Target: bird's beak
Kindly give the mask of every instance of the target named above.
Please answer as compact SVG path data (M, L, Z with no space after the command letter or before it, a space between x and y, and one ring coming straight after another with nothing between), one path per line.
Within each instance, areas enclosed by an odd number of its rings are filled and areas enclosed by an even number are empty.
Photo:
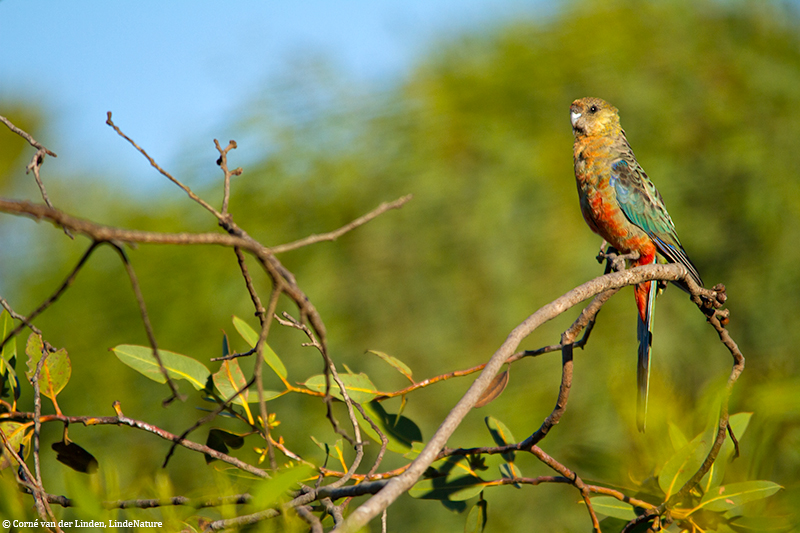
M582 115L582 113L574 112L576 111L571 111L570 116L571 114L571 123L573 127L575 127L578 120Z

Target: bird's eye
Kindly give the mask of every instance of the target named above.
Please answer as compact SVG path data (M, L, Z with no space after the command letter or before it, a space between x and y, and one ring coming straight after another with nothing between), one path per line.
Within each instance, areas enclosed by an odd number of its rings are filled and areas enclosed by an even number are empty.
M596 113L598 110L597 106L596 105L592 105L589 110L591 114L592 113Z

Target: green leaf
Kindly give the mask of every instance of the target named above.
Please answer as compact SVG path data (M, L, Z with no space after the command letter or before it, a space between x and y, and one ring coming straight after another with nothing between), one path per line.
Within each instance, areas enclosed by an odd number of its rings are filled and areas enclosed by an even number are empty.
M719 512L734 508L748 502L769 497L784 487L770 481L745 481L747 482L734 483L720 487L704 495L698 507L711 511Z
M18 400L21 394L21 390L18 376L15 369L12 365L15 360L14 358L9 362L0 358L0 397L3 397L9 393L13 396L15 402Z
M41 393L52 400L60 393L69 381L71 374L71 364L66 350L63 348L48 354L39 374L39 384ZM38 363L42 357L43 343L41 337L33 332L29 337L26 347L26 353L29 358L27 364L29 370L25 373L29 380L33 379Z
M634 508L631 504L621 501L611 496L598 496L591 498L591 505L596 512L604 515L629 521L635 519L637 515Z
M729 526L734 530L740 533L749 533L753 532L766 533L782 533L792 531L798 526L796 518L789 516L757 516L749 517L741 516L733 519L729 522Z
M187 356L164 350L158 350L159 355L170 378L186 380L197 390L203 390L210 375L210 371L200 362ZM120 345L112 349L120 361L152 380L161 383L166 383L165 379L150 347L131 345Z
M485 481L478 477L473 475L460 475L460 471L458 475L451 475L422 480L416 483L409 491L409 495L415 498L426 499L456 501L463 501L469 499L478 495L484 488Z
M382 359L386 362L391 366L397 370L407 378L413 383L412 372L410 368L404 363L395 357L387 354L383 352L374 350L367 350L367 352L376 355Z
M259 334L244 320L234 315L232 320L237 331L251 348L255 348L259 338Z
M513 463L504 463L499 466L502 478L512 479L521 478L522 474L519 468ZM518 483L513 483L515 488L521 489L523 487Z
M238 363L237 359L224 360L218 372L213 374L213 381L223 400L227 400L246 385L247 381ZM240 405L245 405L249 396L249 389L246 389L237 395L232 403Z
M668 427L670 440L675 451L679 450L688 444L688 440L687 439L677 425L669 421Z
M413 421L406 417L388 413L379 402L371 401L362 405L369 418L375 423L388 440L387 449L396 453L405 454L411 451L414 443L423 441L421 431ZM373 441L380 445L381 441L380 437L363 417L360 412L356 411L356 416L361 427Z
M425 448L425 442L413 442L410 450L403 455L404 458L411 460L415 459Z
M273 400L286 394L289 391L281 391L263 390L263 397L265 402ZM256 404L259 402L258 398L258 394L255 389L249 397L248 403L252 404Z
M273 475L271 479L258 480L251 489L252 499L249 505L254 509L260 511L267 508L275 507L283 498L288 499L287 492L294 487L301 481L314 475L313 469L306 465L298 465L291 468L282 470Z
M343 383L351 400L362 404L370 401L378 395L378 392L374 385L366 374L361 373L359 374L340 374L339 376ZM325 393L326 384L324 375L315 375L308 379L304 384L308 389L319 392ZM331 376L330 381L331 384L330 393L333 397L343 401L343 397L338 385Z
M495 443L499 446L504 446L516 443L516 441L509 429L499 420L491 416L486 416L485 422ZM515 451L511 451L502 454L503 458L510 463L515 460Z
M705 430L677 451L666 463L658 474L658 484L668 498L680 489L699 469L711 448L718 429L718 416L721 397L717 396L713 402L712 407L709 411L709 418Z
M29 444L33 431L33 422L22 423L16 422L0 422L0 430L2 430L9 442L12 448L19 453L21 444L25 448L26 453L29 449ZM4 469L10 465L13 460L6 450L4 445L0 444L0 470Z
M0 352L0 359L8 361L16 357L17 353L16 344L16 337L12 338L5 344ZM2 314L2 325L0 325L0 343L13 328L13 320L8 313L1 309L0 310L0 314Z
M724 442L716 459L708 473L706 474L700 484L701 488L704 493L708 492L722 484L726 468L736 450L732 441L728 436ZM729 424L733 432L737 439L741 439L748 426L752 413L737 413L729 417Z
M264 360L277 375L284 381L287 377L287 371L281 360L268 344L264 342L263 353ZM255 348L259 338L259 334L246 322L237 316L233 316L233 323L237 331L251 348Z
M5 344L0 352L0 397L5 396L7 385L15 402L19 399L21 392L19 380L15 369L16 365L17 348L16 337L13 337ZM13 320L6 311L0 308L0 314L2 314L2 325L0 325L0 343L13 328Z
M703 438L701 440L694 440L682 448L672 456L664 466L659 474L658 479L659 485L668 499L682 487L701 466L707 453L707 443Z
M467 517L464 530L465 533L482 533L485 529L487 521L488 515L487 501L481 497L477 503L472 507Z
M338 460L342 457L342 447L343 439L339 439L332 445L326 442L322 442L317 439L313 436L310 436L313 442L325 452L328 457Z

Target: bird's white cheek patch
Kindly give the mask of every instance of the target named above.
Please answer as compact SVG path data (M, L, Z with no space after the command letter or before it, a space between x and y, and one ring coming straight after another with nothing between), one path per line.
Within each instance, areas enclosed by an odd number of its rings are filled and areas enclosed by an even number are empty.
M582 113L571 112L571 123L573 127L575 126L578 120L582 115Z

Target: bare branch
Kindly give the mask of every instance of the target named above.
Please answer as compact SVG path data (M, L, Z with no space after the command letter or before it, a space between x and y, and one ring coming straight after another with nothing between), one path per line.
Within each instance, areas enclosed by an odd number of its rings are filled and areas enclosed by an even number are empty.
M391 202L383 202L377 208L370 212L333 231L322 234L313 234L307 237L294 242L275 246L271 248L272 252L276 254L292 250L323 241L334 241L346 233L372 220L387 211L400 208L414 197L410 194Z
M81 424L85 426L110 425L127 426L151 433L161 438L193 451L205 454L262 478L268 477L267 472L226 454L213 449L207 446L186 439L146 422L127 417L122 413L119 402L114 401L113 406L118 416L86 416L46 415L39 417L41 423L57 422L71 424ZM0 414L0 421L21 421L34 420L34 413L19 412Z
M26 167L26 174L33 171L35 179L41 195L46 204L52 208L54 207L48 195L45 187L40 175L40 170L46 155L57 157L57 155L36 141L32 136L9 121L6 117L0 116L0 122L3 122L10 130L24 139L37 150L30 162ZM65 234L71 238L74 238L70 231L64 227Z
M165 177L181 188L193 200L199 204L211 213L221 221L224 216L213 208L213 207L198 196L187 186L175 178L161 167L151 156L132 139L125 134L121 130L112 120L112 114L109 110L107 113L107 119L106 124L110 126L123 138L127 141L148 160L149 163Z
M218 140L214 138L214 143L216 148L220 154L217 163L223 171L224 175L224 181L223 198L221 214L224 216L228 216L228 208L230 196L230 183L231 177L241 175L243 171L240 167L230 171L227 165L227 153L232 149L237 149L237 143L233 140L231 140L226 148L221 148Z
M33 147L44 152L45 154L53 157L57 157L57 154L56 154L45 147L35 140L31 135L14 125L10 120L3 116L0 116L0 122L4 123L11 131L24 139Z

